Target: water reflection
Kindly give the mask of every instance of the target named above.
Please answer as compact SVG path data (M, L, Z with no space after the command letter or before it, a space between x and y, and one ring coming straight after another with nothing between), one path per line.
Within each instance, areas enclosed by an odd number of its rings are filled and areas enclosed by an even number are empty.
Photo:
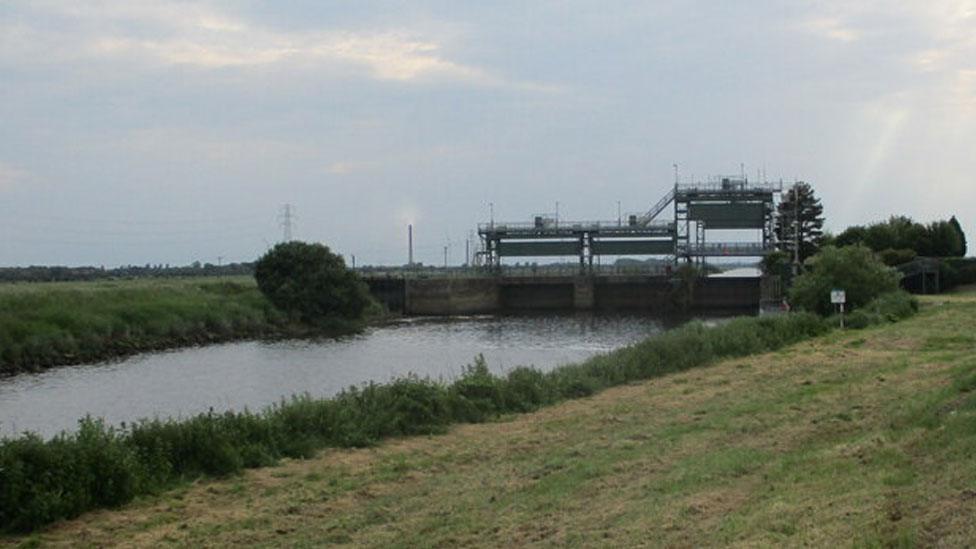
M113 424L148 417L180 417L209 410L259 409L296 393L329 396L348 386L371 381L383 382L409 373L451 380L478 354L483 354L493 372L503 372L521 364L548 369L632 343L674 325L654 317L572 314L558 316L484 316L443 319L409 319L387 326L371 328L363 334L339 339L233 343L140 355L120 361L56 369L40 374L22 375L0 380L0 436L32 431L48 436L66 429L73 429L78 418L90 413Z

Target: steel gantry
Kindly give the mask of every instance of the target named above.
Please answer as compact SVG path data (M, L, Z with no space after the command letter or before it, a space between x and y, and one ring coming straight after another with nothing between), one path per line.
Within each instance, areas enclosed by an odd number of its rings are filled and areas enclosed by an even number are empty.
M592 266L595 256L669 256L675 261L702 262L704 258L717 256L756 257L764 255L775 248L774 224L777 198L782 189L782 182L752 184L745 178L722 177L708 182L685 184L676 183L658 202L643 215L632 215L616 221L562 221L550 216L538 215L531 223L484 223L477 226L482 245L480 256L488 266L500 266L503 257L577 257L582 271ZM761 239L729 242L712 242L707 238L710 230L747 230L761 231ZM674 220L658 220L669 205L673 205Z

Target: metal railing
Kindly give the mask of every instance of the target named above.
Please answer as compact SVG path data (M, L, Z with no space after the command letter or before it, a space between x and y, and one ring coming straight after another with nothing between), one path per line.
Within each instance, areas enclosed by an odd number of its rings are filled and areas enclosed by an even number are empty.
M658 221L636 226L629 225L626 220L618 221L550 221L540 225L533 222L506 222L478 223L477 228L480 233L486 233L512 230L519 231L580 230L610 229L619 228L640 228L655 227L666 228L673 224L669 221Z
M680 247L689 255L708 256L755 256L764 255L776 249L773 245L764 245L761 243L708 243L702 244L690 243L689 245Z
M718 181L700 182L684 184L677 184L676 189L683 192L692 191L707 191L712 192L716 191L735 192L781 192L783 187L783 181L760 183L751 183L747 181L737 180L733 180L728 182Z
M661 275L670 272L670 264L620 265L595 265L583 267L573 264L539 265L505 265L492 268L486 267L427 267L411 268L401 267L356 269L364 279L380 279L384 278L405 279L446 278L513 277L558 277L577 276L583 273L590 275Z
M638 219L638 223L641 225L646 226L654 220L657 216L661 214L664 210L675 198L675 189L673 188L663 197L662 197L654 207Z

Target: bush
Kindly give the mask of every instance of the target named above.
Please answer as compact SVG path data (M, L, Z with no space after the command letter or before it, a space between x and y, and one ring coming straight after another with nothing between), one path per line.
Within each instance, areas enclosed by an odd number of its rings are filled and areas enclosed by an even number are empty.
M903 290L882 294L861 308L856 310L846 318L845 325L850 328L861 329L874 325L898 321L914 315L918 310L919 305L916 298Z
M898 289L899 274L879 261L870 249L859 245L855 245L842 248L826 247L807 261L807 271L798 276L789 292L790 302L797 308L826 316L832 314L834 306L830 301L830 292L834 289L841 289L846 291L846 307L852 311L866 304L878 296Z
M918 255L913 249L889 249L891 248L879 252L879 256L884 264L890 266L898 266L909 262L915 259Z
M328 324L339 320L359 320L372 301L367 287L354 272L346 268L344 260L324 245L293 241L278 244L258 260L255 269L255 278L261 292L278 308L301 322L318 325Z
M940 286L943 291L948 290L961 285L967 285L976 283L976 259L970 258L951 258L941 260L940 269Z

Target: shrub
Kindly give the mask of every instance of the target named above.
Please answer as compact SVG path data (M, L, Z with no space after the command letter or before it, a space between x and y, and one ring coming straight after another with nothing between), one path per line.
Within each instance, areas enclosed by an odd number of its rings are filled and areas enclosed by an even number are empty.
M324 245L293 241L277 245L258 260L255 269L255 276L259 289L276 307L302 322L313 324L322 324L337 319L354 320L361 319L364 311L371 302L367 287L354 272L346 268L344 260Z
M960 285L976 284L976 259L970 258L965 259L961 258L950 258L941 260L940 269L940 286L943 291L948 290Z
M850 314L845 321L845 325L851 328L860 329L873 325L894 322L910 317L918 311L918 302L915 297L902 290L896 290L879 296L861 308Z
M789 295L791 303L798 308L826 316L832 313L834 307L830 300L831 289L843 289L846 293L847 308L852 311L866 304L879 295L898 290L899 274L879 261L869 248L857 245L842 248L826 247L807 262L808 269L795 279L794 285L790 290Z
M500 380L491 373L483 356L479 354L475 359L473 364L466 366L461 375L450 387L452 398L452 406L456 415L465 421L472 422L479 422L501 411L503 403L500 390L501 386Z
M892 249L890 248L879 252L879 255L884 264L890 266L898 266L909 262L915 259L918 253L911 249Z

